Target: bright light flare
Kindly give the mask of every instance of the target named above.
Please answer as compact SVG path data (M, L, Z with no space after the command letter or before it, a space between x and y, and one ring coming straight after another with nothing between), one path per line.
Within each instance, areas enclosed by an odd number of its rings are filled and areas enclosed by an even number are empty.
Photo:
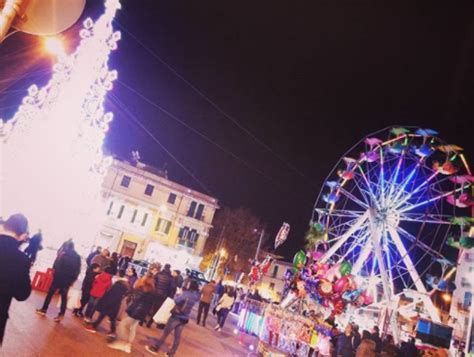
M43 44L45 51L51 54L56 56L60 56L65 55L65 47L64 43L62 39L58 37L45 37L44 40Z
M450 294L448 293L443 293L441 296L443 300L447 303L451 302L452 298Z

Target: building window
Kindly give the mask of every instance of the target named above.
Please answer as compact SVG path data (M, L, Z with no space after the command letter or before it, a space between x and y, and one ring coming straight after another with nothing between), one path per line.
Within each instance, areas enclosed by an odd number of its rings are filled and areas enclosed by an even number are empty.
M125 207L126 206L122 205L121 206L118 213L117 218L120 219L121 219L122 216L124 211Z
M192 217L194 217L197 205L197 202L193 201L191 203L188 211L187 216Z
M472 300L472 292L465 292L464 297L463 305L465 309L467 309L471 306Z
M124 175L122 178L120 185L124 187L128 188L131 182L131 177Z
M171 204L175 204L177 196L176 194L172 193L170 193L168 198L167 202Z
M179 232L178 237L179 238L178 243L179 245L184 246L190 248L194 248L196 243L199 239L199 235L195 229L191 229L188 227L182 227Z
M147 184L146 188L145 189L145 195L152 196L154 190L154 186L150 184Z
M279 268L278 265L275 265L273 269L272 276L272 278L276 278L278 273Z
M107 215L110 215L113 207L113 201L111 201L108 208L107 213Z
M201 220L203 216L204 206L204 204L199 204L197 208L195 218L199 220Z
M131 219L131 223L134 223L137 215L138 210L136 208L134 211Z
M269 285L269 289L272 290L276 289L275 288L275 283L271 282Z
M146 222L147 222L148 214L149 213L145 213L143 217L143 219L141 225L144 226L145 226Z
M159 218L155 227L155 231L166 234L166 236L169 232L171 227L171 221L165 219Z

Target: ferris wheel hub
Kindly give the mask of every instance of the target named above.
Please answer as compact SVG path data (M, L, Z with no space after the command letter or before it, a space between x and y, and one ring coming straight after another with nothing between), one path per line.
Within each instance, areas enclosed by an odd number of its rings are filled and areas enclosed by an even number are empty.
M389 208L381 208L379 209L374 209L375 223L379 225L383 225L385 227L390 226L394 228L397 228L400 222L400 213L396 210Z

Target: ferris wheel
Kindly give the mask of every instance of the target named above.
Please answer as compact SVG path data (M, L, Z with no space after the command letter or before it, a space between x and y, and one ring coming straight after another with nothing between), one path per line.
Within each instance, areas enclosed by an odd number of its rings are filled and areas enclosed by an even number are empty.
M437 132L430 129L390 127L372 134L357 143L339 161L329 175L317 199L313 215L313 222L318 223L325 229L328 248L321 260L347 261L352 264L352 274L363 278L373 291L377 290L382 299L389 301L399 292L409 289L427 295L425 281L427 274L441 267L436 262L448 262L444 257L448 238L458 237L463 228L459 218L470 213L467 209L472 203L471 189L473 178L460 146L447 144L437 137Z

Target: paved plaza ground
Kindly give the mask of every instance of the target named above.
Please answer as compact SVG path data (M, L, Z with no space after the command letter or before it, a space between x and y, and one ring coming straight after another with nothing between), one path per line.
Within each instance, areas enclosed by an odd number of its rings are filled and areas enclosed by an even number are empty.
M93 334L85 330L82 320L72 316L69 310L65 319L60 323L54 323L53 318L57 315L58 310L55 298L51 304L47 317L41 317L35 313L35 309L41 305L46 294L34 291L29 299L25 302L13 302L10 311L10 317L3 346L0 350L0 357L86 357L90 356L117 357L130 355L123 352L113 350L107 347L106 335L108 331L108 324L107 319L103 322L98 333ZM213 328L216 324L216 318L210 313L206 328L196 325L195 321L196 309L195 307L191 319L182 334L180 347L177 352L177 356L190 356L194 357L203 356L247 356L248 345L255 342L255 338L246 335L244 345L239 344L237 336L233 332L237 320L230 314L223 332L215 332ZM144 346L160 336L162 330L139 327L131 356L153 356L144 350ZM170 335L163 348L165 352L171 344L174 336Z

